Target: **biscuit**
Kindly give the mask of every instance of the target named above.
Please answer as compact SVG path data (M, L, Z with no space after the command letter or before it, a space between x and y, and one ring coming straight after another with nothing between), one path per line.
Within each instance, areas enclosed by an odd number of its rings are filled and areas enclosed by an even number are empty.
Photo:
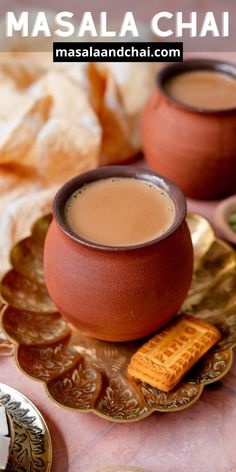
M182 315L169 325L162 331L157 334L141 347L132 357L128 369L128 374L161 390L168 392L174 388L183 377L202 356L222 337L217 328L206 322L187 315Z

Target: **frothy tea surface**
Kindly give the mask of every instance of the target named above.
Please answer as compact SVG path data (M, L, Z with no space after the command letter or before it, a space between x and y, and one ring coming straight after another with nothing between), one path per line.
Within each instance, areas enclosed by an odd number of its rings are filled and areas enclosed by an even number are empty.
M79 236L86 240L100 244L112 246L124 246L135 245L150 241L166 232L174 222L175 214L175 207L173 202L165 191L146 181L132 178L121 177L119 178L110 178L99 180L85 185L72 194L65 206L65 219L70 228Z
M207 110L223 110L236 107L236 79L229 75L221 72L200 70L198 71L191 71L176 75L176 76L168 80L165 86L166 92L174 99L184 104Z

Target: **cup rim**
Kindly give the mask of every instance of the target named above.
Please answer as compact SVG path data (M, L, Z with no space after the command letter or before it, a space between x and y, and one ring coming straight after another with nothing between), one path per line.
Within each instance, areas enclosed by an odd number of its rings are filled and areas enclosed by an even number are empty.
M197 107L185 104L175 99L169 95L166 91L164 86L167 80L168 80L174 76L189 71L197 70L214 71L220 72L230 76L236 79L236 64L219 60L209 59L196 58L194 59L185 59L183 62L170 64L165 67L157 74L156 81L157 85L161 92L168 100L170 102L179 108L189 111L197 113L213 115L216 114L223 114L227 113L236 112L236 107L229 108L225 109L208 109L201 107Z
M108 166L94 169L76 176L68 181L59 189L54 198L52 208L54 218L57 224L64 234L74 241L90 248L112 252L128 252L152 246L166 239L174 233L180 226L186 217L187 209L187 205L185 197L181 190L172 182L168 179L147 169L129 166ZM170 196L175 206L175 216L174 221L167 231L162 235L151 240L139 244L124 246L112 246L100 244L88 240L81 237L71 229L65 220L64 211L65 205L72 193L82 186L87 183L106 178L111 178L113 177L127 177L145 180L165 190Z

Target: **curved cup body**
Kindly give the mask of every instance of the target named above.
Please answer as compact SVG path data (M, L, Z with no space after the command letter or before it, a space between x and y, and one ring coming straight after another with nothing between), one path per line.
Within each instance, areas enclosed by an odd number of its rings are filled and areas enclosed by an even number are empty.
M189 198L206 199L218 198L233 193L236 188L236 109L221 111L207 111L182 105L176 102L165 94L164 85L166 80L175 74L185 70L217 70L230 73L236 78L236 66L208 60L190 60L180 64L172 65L163 70L158 79L157 87L148 101L142 116L141 128L144 153L150 168L175 182Z
M46 284L51 298L65 318L85 334L99 339L113 341L126 341L141 338L157 330L172 319L186 297L191 282L193 266L193 252L191 238L185 219L185 206L183 194L174 186L149 171L134 169L130 169L130 173L137 175L154 176L162 182L164 188L171 186L172 196L175 200L177 219L171 231L166 236L149 243L134 247L122 248L103 247L78 238L69 231L61 213L66 198L81 182L82 175L72 180L72 184L56 196L54 203L54 218L47 235L45 244L44 263ZM106 177L110 173L114 175L127 175L129 168L118 167L104 169ZM95 178L104 178L104 173L101 169L87 173ZM88 177L84 180L88 182Z

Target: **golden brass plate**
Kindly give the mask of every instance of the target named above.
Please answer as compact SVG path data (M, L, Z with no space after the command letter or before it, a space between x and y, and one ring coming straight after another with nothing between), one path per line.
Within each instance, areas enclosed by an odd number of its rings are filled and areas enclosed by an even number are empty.
M48 472L51 470L52 458L52 448L50 435L46 424L40 413L30 400L19 392L4 384L0 383L0 405L5 407L9 417L12 427L12 431L11 436L12 440L11 451L7 467L6 472L16 471L23 472L29 472L33 471Z
M187 408L199 399L205 385L221 379L232 366L233 354L232 348L236 345L236 258L234 250L228 245L215 237L214 231L205 218L195 214L188 214L188 221L193 241L195 257L193 282L188 296L180 311L211 322L219 328L223 335L221 341L210 351L201 360L172 392L164 393L142 382L130 380L127 376L127 367L130 357L140 345L142 341L126 343L108 343L86 337L65 322L57 311L49 297L44 283L43 264L43 249L44 239L51 219L50 215L38 220L32 230L32 235L16 245L11 253L12 270L6 274L2 281L1 288L2 296L7 304L2 311L2 325L4 332L15 345L15 358L20 369L30 377L43 382L50 398L60 406L81 412L92 412L109 420L126 422L139 420L149 415L154 411L171 412Z

